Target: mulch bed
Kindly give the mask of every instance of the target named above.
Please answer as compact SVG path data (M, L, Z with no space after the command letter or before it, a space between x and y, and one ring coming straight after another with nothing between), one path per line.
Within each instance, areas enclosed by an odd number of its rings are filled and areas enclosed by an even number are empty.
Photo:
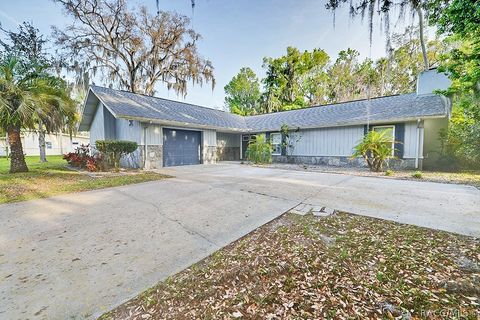
M480 243L479 239L371 218L336 212L333 216L318 218L311 215L302 216L287 214L258 229L245 237L220 250L211 256L148 290L136 298L103 315L101 319L356 319L478 319L480 307Z

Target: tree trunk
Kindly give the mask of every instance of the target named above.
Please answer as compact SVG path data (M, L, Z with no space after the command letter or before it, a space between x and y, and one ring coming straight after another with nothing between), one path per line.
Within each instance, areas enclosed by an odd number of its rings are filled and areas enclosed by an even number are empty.
M429 65L426 47L424 33L424 20L422 8L419 6L417 6L416 10L419 17L419 23L420 41L422 50L422 54L424 63L425 70L429 70Z
M45 130L44 130L42 121L39 121L38 128L38 134L39 148L40 158L40 162L47 162L46 155L45 135Z
M28 168L25 161L25 157L23 151L20 133L20 126L15 126L7 129L8 139L10 147L10 173L28 172Z

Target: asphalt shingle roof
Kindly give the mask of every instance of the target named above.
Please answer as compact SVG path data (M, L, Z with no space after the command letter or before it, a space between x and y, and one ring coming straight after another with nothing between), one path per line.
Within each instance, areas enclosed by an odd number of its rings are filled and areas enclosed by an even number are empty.
M406 120L412 120L423 117L447 116L447 109L444 99L437 95L418 95L414 93L341 103L261 115L244 117L218 110L175 101L96 86L92 86L91 90L117 117L150 119L160 121L168 121L244 131L258 132L278 130L284 124L293 127L307 128L362 124L369 122L390 122Z
M437 95L424 95L420 96L415 93L406 94L376 98L368 100L361 100L294 110L247 117L245 118L247 127L254 131L263 131L278 130L282 124L286 124L292 127L309 128L359 124L363 124L369 122L379 122L400 121L410 119L414 119L429 116L446 116L446 110L445 103L441 97Z
M160 98L137 94L125 91L116 90L97 86L91 86L91 89L104 104L113 112L115 116L139 118L179 122L223 128L242 130L246 130L245 123L243 117L219 110Z

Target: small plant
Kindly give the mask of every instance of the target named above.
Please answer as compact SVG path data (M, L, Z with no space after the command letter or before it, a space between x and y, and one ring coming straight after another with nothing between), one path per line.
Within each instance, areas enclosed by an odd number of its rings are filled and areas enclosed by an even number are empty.
M412 177L418 179L422 179L422 172L420 171L414 171L416 172L412 173Z
M394 172L393 170L388 169L387 171L386 169L385 176L393 176Z
M63 155L63 159L65 159L71 166L81 168L85 168L89 171L93 172L95 171L99 171L103 170L103 160L101 155L90 155L90 150L89 145L82 145L76 149L75 152L71 152Z
M85 166L87 170L91 172L104 171L105 168L103 164L104 164L103 158L100 154L96 154L96 155L89 157L86 161L86 162Z
M251 140L246 151L246 155L249 160L256 164L271 163L272 159L271 155L272 151L271 145L266 139L264 135L258 135L253 139Z
M373 130L366 134L359 144L354 147L354 153L351 158L354 158L360 156L364 158L370 170L377 172L381 171L387 159L392 158L392 146L391 131L387 130L378 132Z
M284 151L285 149L285 153L287 157L289 157L293 155L296 144L300 141L302 137L299 133L300 129L298 128L294 130L290 129L288 125L286 124L282 124L280 131L282 138L281 146Z

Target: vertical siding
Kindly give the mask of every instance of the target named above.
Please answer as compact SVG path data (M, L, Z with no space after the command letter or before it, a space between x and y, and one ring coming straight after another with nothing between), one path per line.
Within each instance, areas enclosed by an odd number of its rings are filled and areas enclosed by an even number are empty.
M417 123L415 122L406 122L405 125L404 146L404 158L415 158L416 154L416 150L417 128Z
M217 135L216 131L212 130L203 130L203 138L202 140L203 146L216 146L217 144Z
M121 159L121 166L128 167L138 168L142 166L142 160L140 155L140 151L144 145L144 128L140 122L136 121L131 121L124 119L116 119L116 139L123 140L135 141L139 146L136 151L131 154L126 156ZM156 145L163 145L163 137L162 128L160 125L150 124L147 129L146 134L146 141L149 146Z
M142 135L142 128L140 122L136 121L132 121L130 126L130 121L125 119L116 119L115 125L116 139L121 140L127 140L136 142L141 145Z
M353 152L353 148L362 138L364 134L364 126L353 126L351 127L323 128L317 129L302 130L295 135L298 137L293 140L298 140L293 151L293 155L302 156L350 156Z
M95 141L100 140L104 140L105 138L104 121L103 113L104 109L103 105L100 101L90 127L90 142L91 146L95 146Z
M116 119L116 138L120 140L124 140L135 141L140 145L144 145L144 128L139 121L132 121L130 126L130 121L125 119ZM147 141L148 145L163 145L163 136L162 127L157 124L149 124L147 129L146 136Z
M228 147L240 147L240 134L225 133L217 132L216 136L217 146Z
M116 120L112 114L104 107L103 110L104 121L105 135L105 139L107 140L111 140L116 139Z
M132 153L128 155L123 157L120 161L120 165L123 167L134 168L139 168L143 165L142 160L140 154L140 146L137 150Z
M148 145L163 145L163 130L161 126L156 124L154 126L153 124L148 126L146 134L147 138L147 141Z

